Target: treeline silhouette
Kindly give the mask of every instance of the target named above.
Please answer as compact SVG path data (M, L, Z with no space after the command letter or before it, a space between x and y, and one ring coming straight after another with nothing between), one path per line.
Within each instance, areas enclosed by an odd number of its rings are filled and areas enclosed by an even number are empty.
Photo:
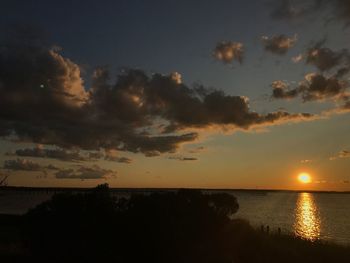
M311 242L288 236L278 235L268 235L254 229L245 220L231 219L232 215L238 211L239 206L235 197L229 194L221 193L204 194L199 190L182 190L171 192L133 195L129 198L112 198L107 184L96 187L89 193L70 194L66 193L53 195L52 199L39 205L31 210L16 223L21 229L20 246L10 253L3 253L1 262L124 262L167 262L171 263L204 262L221 263L228 262L347 262L350 258L350 250L344 247L318 242Z

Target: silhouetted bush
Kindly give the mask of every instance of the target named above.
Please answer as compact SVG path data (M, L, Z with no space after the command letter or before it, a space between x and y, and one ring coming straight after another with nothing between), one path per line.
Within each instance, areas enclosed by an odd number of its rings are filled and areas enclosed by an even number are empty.
M222 193L214 194L204 194L198 190L180 190L175 192L154 193L147 195L133 195L129 198L112 198L107 185L102 185L85 194L57 194L50 200L29 211L23 218L23 229L25 245L25 259L41 262L165 262L169 263L196 262L205 263L248 262L347 262L350 257L350 250L344 247L316 242L311 242L288 236L274 235L267 235L253 229L246 220L231 219L233 214L238 211L238 203L234 196Z

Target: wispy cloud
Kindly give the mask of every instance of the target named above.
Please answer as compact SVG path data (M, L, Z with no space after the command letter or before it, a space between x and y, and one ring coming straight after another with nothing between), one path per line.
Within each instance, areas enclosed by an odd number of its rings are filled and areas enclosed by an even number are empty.
M337 154L338 155L332 156L328 159L333 160L345 158L350 158L350 151L345 150L343 150L341 151Z
M38 163L25 159L16 159L14 160L6 160L5 159L4 164L2 169L12 171L21 171L38 172L42 172L46 175L47 170L58 170L60 169L55 166L50 164L51 165L44 166Z
M176 156L171 156L169 157L168 158L168 159L180 161L196 161L199 159L195 157Z
M101 168L96 165L91 167L86 167L82 166L77 169L66 169L60 170L54 174L57 179L76 179L85 180L98 179L102 179L115 178L115 176L116 172L114 171Z
M122 163L126 163L128 164L132 162L133 161L129 158L121 156L119 156L117 151L113 150L106 150L105 156L104 159L110 161Z
M54 149L50 149L46 148L45 149L43 145L37 145L36 147L32 148L28 148L20 149L16 150L13 154L9 153L7 154L10 155L15 155L21 157L26 157L45 158L56 159L62 161L69 161L73 162L80 161L84 161L88 159L79 152L81 151L69 151L65 149L56 148Z

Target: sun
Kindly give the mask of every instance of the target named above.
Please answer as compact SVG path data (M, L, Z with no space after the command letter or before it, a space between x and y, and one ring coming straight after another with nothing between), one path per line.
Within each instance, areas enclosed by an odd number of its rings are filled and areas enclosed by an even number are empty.
M310 183L312 180L310 174L305 172L303 172L299 174L298 177L299 182L306 184Z

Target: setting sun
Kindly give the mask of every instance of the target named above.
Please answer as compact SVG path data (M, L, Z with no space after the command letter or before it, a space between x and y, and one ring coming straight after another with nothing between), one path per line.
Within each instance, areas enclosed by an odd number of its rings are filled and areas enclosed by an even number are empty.
M311 182L311 178L310 174L303 172L302 174L301 172L298 176L299 183L300 182L306 184Z

